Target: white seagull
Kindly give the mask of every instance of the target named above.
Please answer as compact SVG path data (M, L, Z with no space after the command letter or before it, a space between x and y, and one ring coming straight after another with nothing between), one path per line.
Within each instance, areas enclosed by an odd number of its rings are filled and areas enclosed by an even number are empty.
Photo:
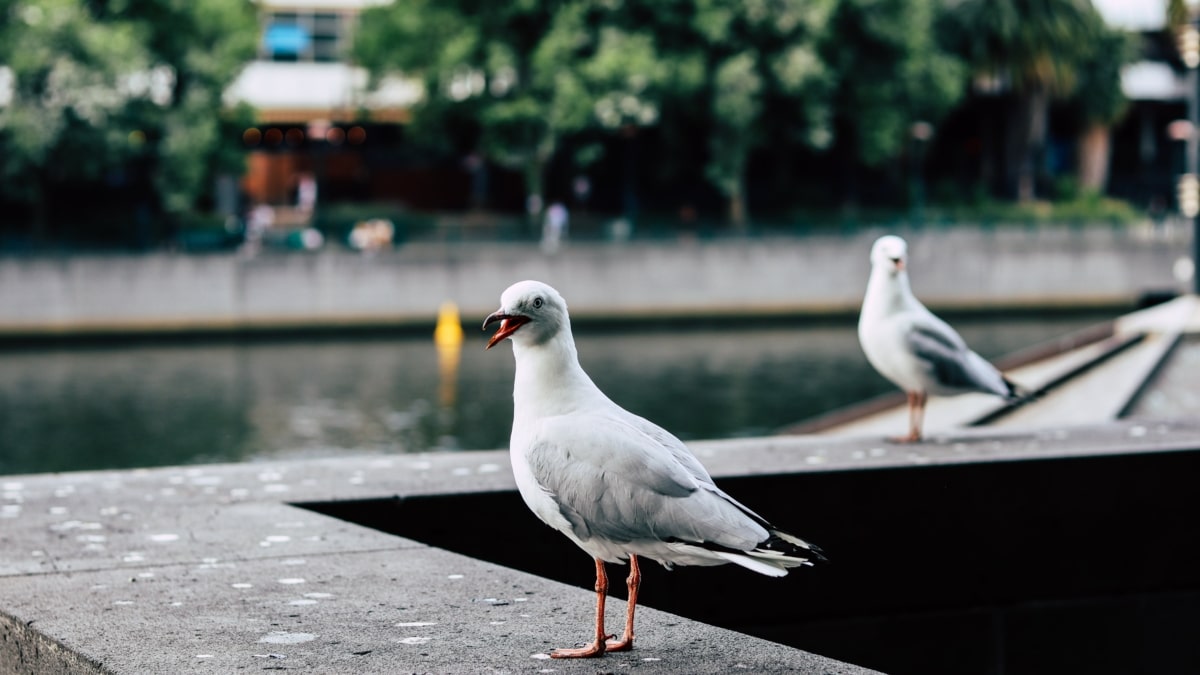
M732 562L764 575L784 576L789 568L824 559L817 547L776 528L717 487L705 469L680 440L662 428L618 406L602 393L580 366L564 299L555 289L538 281L521 281L502 293L500 309L485 318L483 329L499 321L499 328L487 343L488 349L509 337L515 358L514 417L510 443L511 462L521 497L538 518L564 534L595 559L597 601L594 639L587 647L553 650L552 658L591 657L632 648L634 615L640 579L639 555L654 559L669 569L674 565L718 565ZM625 631L619 640L604 631L604 608L607 589L606 562L620 563L630 560Z
M909 435L891 439L898 442L913 442L921 440L924 409L928 395L948 396L971 392L989 393L1011 400L1021 398L1018 388L982 357L970 349L955 330L928 310L912 293L907 270L907 245L904 239L888 234L876 240L871 251L871 271L858 325L860 343L868 360L877 371L906 392L910 423Z

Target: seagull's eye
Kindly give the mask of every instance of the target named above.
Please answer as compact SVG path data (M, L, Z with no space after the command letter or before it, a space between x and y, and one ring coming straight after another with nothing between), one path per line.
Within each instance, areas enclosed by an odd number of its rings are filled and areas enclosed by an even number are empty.
M532 304L535 309L539 309L543 306L544 302L541 297L535 297Z

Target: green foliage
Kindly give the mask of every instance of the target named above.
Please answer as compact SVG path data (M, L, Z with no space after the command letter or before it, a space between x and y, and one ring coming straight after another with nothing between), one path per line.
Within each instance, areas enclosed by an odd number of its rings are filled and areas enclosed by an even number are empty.
M392 222L395 229L394 241L400 243L411 238L430 237L437 228L437 216L412 211L390 202L363 202L353 203L330 204L319 209L315 215L312 225L323 233L327 239L345 243L353 227L358 223L374 219L384 219Z
M960 101L965 92L967 70L965 62L936 43L933 29L941 3L934 0L841 0L823 48L827 60L837 73L838 88L834 94L839 118L851 136L838 146L856 155L856 159L869 166L878 166L900 155L909 139L909 129L917 120L936 124Z
M1105 24L1089 0L964 0L953 11L962 50L979 74L1007 80L1017 90L1047 90L1058 97L1072 93L1078 84L1078 64L1093 51L1096 39L1105 31Z
M1166 0L1167 4L1166 13L1166 23L1165 30L1171 33L1173 33L1188 22L1189 16L1188 2L1185 0Z
M181 214L195 207L197 198L209 188L213 169L234 167L228 146L222 144L222 93L242 65L252 58L256 48L257 26L253 7L241 0L115 0L100 3L81 0L9 0L0 4L0 65L12 72L13 100L0 103L0 185L11 200L35 202L35 212L46 212L46 201L59 183L96 180L108 172L123 170L132 159L150 166L159 205L169 214ZM245 120L244 110L233 117Z
M1133 49L1132 37L1106 27L1088 0L521 0L493 3L474 0L401 0L365 11L353 55L378 78L397 72L422 80L427 95L415 111L410 139L459 152L478 149L494 161L525 170L530 193L539 193L542 170L564 146L578 169L603 159L604 138L658 125L668 151L655 160L656 169L704 177L732 202L744 200L747 167L756 152L776 159L799 150L836 150L883 176L905 151L915 121L937 122L960 101L970 76L991 80L1020 97L1034 90L1054 96L1084 124L1111 124L1126 110L1118 73ZM241 172L243 159L235 133L252 119L246 107L222 110L222 93L256 48L255 4L241 0L0 0L0 78L12 80L12 96L0 101L0 190L8 200L41 204L31 212L45 212L60 185L98 181L131 164L143 168L157 208L179 221L210 188L214 172ZM1174 27L1186 18L1186 3L1169 0L1168 21Z
M141 42L137 27L129 22L94 23L80 0L44 0L11 4L5 21L0 24L0 63L10 69L13 87L11 100L0 108L0 187L13 197L40 192L42 181L58 178L95 179L107 165L127 159L131 151L125 139L135 129L121 115L130 100L151 95L130 81L131 73L148 71L152 60ZM66 157L57 151L71 149Z
M1120 68L1134 58L1136 44L1132 35L1108 26L1089 0L965 0L949 13L950 32L958 37L958 49L968 60L977 75L1009 83L1016 92L1047 91L1056 98L1071 100L1088 122L1111 123L1120 117L1126 106L1120 83Z
M167 0L126 0L110 3L98 18L135 22L147 35L145 43L156 63L175 73L172 95L159 114L149 115L138 121L149 128L148 134L162 138L155 148L155 184L161 205L168 213L179 214L194 208L198 197L209 188L214 172L218 170L241 173L240 154L228 140L238 137L230 133L230 120L249 122L248 110L242 106L223 116L222 94L241 68L255 54L258 32L254 9L241 0L194 0L190 2Z
M771 137L767 127L781 128L785 136L824 146L832 137L827 99L829 76L815 45L837 0L625 0L581 0L557 2L530 0L516 3L416 0L367 10L355 46L355 56L379 78L396 71L422 79L429 95L415 112L414 128L421 136L445 131L450 122L478 125L480 146L493 160L525 168L535 194L540 169L567 137L589 131L604 133L681 121L663 119L668 114L699 119L713 129L707 176L728 195L742 180L749 151ZM594 161L599 155L591 150L574 154L579 161Z
M706 168L708 177L725 195L732 195L740 189L740 184L744 177L746 159L754 139L754 130L762 109L761 93L763 88L762 79L756 71L756 60L754 54L743 52L728 59L718 66L714 80L712 107L714 123L709 142L712 159Z
M1081 57L1079 65L1078 87L1069 100L1069 104L1083 124L1097 124L1110 125L1120 120L1130 104L1121 87L1121 68L1134 59L1136 43L1134 35L1118 30L1105 28L1099 31L1092 49Z
M374 7L364 12L353 53L377 78L398 71L424 81L427 96L414 111L414 128L421 135L443 134L452 123L465 121L479 127L479 144L492 159L511 166L542 166L557 148L561 136L585 126L588 115L587 87L580 74L580 64L597 39L585 22L588 3L564 3L553 13L542 3L476 3L465 0L415 1Z
M477 128L477 147L500 164L525 169L531 195L539 191L541 169L561 145L563 138L590 129L616 129L630 124L644 126L658 121L662 91L672 81L696 82L697 63L676 68L657 51L653 33L613 20L620 3L582 1L564 2L475 3L464 0L438 2L420 0L371 8L364 13L353 54L377 79L397 71L422 80L428 95L414 111L413 131L422 138L448 136L450 129ZM600 156L594 150L575 154L580 161L595 161Z
M928 227L968 225L980 225L989 227L1070 226L1130 226L1145 222L1148 215L1126 201L1089 194L1082 194L1070 199L1044 200L1021 203L983 198L959 202L948 201L931 204L925 207L921 224ZM912 225L912 211L878 207L858 209L851 213L843 209L802 209L791 212L788 222L789 229L833 229L845 231L864 226Z
M1049 100L1070 101L1084 126L1112 124L1122 113L1125 105L1118 71L1131 55L1126 37L1108 27L1090 0L965 0L953 6L947 18L948 34L957 37L957 49L970 64L975 78L997 92L1008 92L1016 102L1011 127L1016 130L1009 138L1008 165L1002 168L1006 192L1014 191L1019 200L1026 201L1035 198L1037 156L1044 142Z
M1044 200L1021 203L1005 201L986 201L968 206L934 208L927 210L927 216L932 220L938 220L949 223L979 223L993 225L1032 225L1055 224L1088 225L1130 225L1144 220L1145 215L1123 200L1102 197L1092 194L1084 194L1071 199L1051 201Z
M1145 221L1147 214L1127 201L1107 197L1081 187L1078 180L1072 176L1063 176L1056 181L1048 199L1020 202L994 199L982 192L963 194L956 180L933 186L931 205L924 210L927 221L949 224L960 223L980 223L989 225L1096 224L1127 225Z
M749 157L764 148L779 153L796 144L820 151L835 146L856 164L880 169L908 151L915 122L939 123L962 99L971 75L990 77L1020 91L1044 91L1060 97L1071 96L1080 116L1090 121L1112 121L1123 111L1118 72L1128 53L1128 38L1107 28L1088 0L759 0L526 0L514 3L480 3L474 0L414 0L367 10L355 49L356 57L379 78L397 71L422 79L429 94L416 112L415 136L444 139L450 130L475 129L473 144L493 160L525 170L530 193L538 193L542 169L566 139L662 124L671 142L701 144L706 179L733 202L743 199ZM599 145L584 143L571 155L578 167L600 159ZM704 130L703 143L677 133L675 129Z
M744 216L738 212L749 153L768 142L783 139L820 148L827 147L833 136L829 94L835 78L817 49L838 0L755 0L733 3L722 0L694 0L690 34L684 34L682 56L700 52L710 78L702 84L708 100L701 100L710 122L709 159L705 172L711 182L731 200L731 217L736 221Z

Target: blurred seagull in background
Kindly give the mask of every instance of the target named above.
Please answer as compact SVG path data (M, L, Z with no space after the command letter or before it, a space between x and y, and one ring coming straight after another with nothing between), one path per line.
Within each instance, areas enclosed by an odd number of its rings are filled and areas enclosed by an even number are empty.
M921 440L925 404L929 395L947 396L971 392L989 393L1014 401L1022 396L1017 387L981 356L970 349L956 331L926 308L912 293L907 270L907 244L903 238L887 234L874 242L870 258L872 267L858 323L858 335L865 355L874 369L906 392L910 423L909 435L889 439L898 442L913 442Z
M560 531L595 559L597 599L594 640L585 647L553 650L552 658L592 657L633 648L634 614L640 582L639 557L653 558L669 569L674 565L715 565L733 563L768 576L784 576L788 569L824 559L817 547L775 527L717 487L705 469L680 440L662 428L619 407L600 391L580 366L564 299L554 288L538 281L523 281L509 287L501 296L501 308L486 318L482 328L500 323L486 347L511 338L516 362L513 425L510 444L511 461L518 489L527 506L545 523ZM621 639L604 631L604 609L607 590L606 562L621 563L627 559L631 565L625 626Z

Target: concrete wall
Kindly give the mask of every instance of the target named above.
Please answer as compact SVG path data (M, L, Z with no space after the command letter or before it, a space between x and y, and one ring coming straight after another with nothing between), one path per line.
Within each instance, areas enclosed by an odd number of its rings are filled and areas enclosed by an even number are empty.
M0 335L101 331L225 329L307 326L431 324L442 301L456 301L467 324L495 309L502 289L520 279L537 278L558 287L578 317L761 315L856 312L865 286L870 244L883 231L865 231L854 235L702 242L574 243L550 256L531 244L415 244L371 257L333 249L318 253L269 253L254 257L170 254L0 258ZM1190 239L1153 232L1098 227L1069 229L954 229L904 233L910 242L910 269L914 290L933 308L1084 306L1131 304L1146 293L1187 289L1171 273L1176 261L1189 255Z

